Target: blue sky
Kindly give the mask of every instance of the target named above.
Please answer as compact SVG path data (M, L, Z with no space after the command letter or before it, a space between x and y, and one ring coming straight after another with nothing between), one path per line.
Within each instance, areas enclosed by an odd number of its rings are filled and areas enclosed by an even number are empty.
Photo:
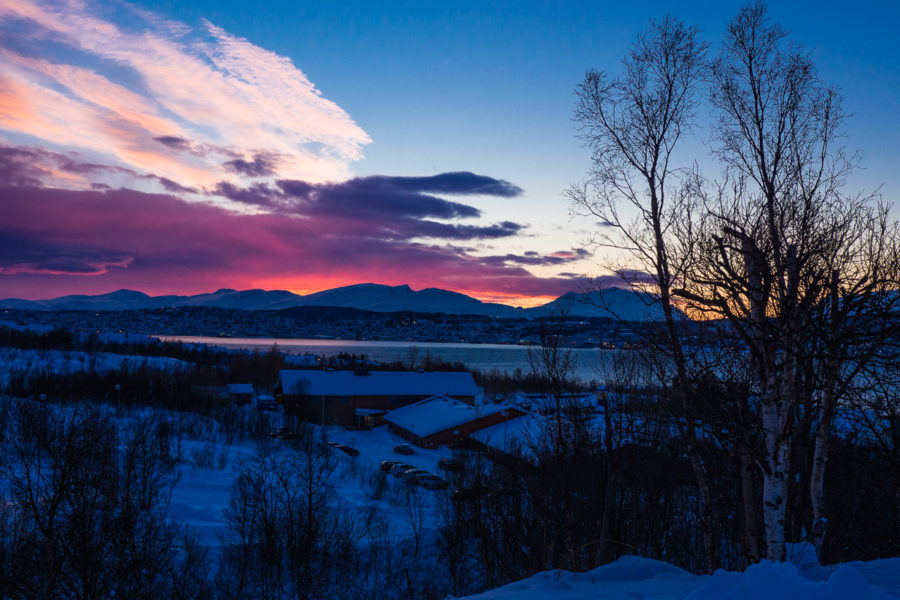
M589 67L615 72L624 53L649 20L669 13L698 28L714 48L726 23L735 15L742 2L664 2L506 2L255 2L201 1L190 2L139 2L144 6L190 24L206 18L234 34L292 59L327 96L342 106L374 138L363 159L352 168L357 174L392 173L426 174L449 169L471 169L491 172L517 181L516 173L540 186L542 193L556 193L587 167L587 158L576 137L571 118L574 88ZM893 2L787 2L770 4L772 18L791 31L791 39L810 50L825 80L840 87L853 118L849 143L866 149L874 170L897 167L900 83L900 35L896 34L900 8Z
M580 223L570 223L562 190L583 177L590 162L571 121L574 88L589 67L615 72L624 53L650 20L669 13L700 29L714 51L721 33L743 2L504 2L275 2L255 3L203 1L189 3L166 1L139 4L189 23L207 18L230 32L291 58L327 96L343 107L372 138L364 159L350 166L355 174L427 175L445 171L469 170L510 180L525 190L524 199L485 201L490 209L523 211L536 222L551 223L579 236ZM771 2L771 17L791 32L791 39L810 50L825 80L841 89L849 113L847 148L864 150L864 170L858 173L857 185L870 190L882 185L885 193L895 197L900 190L900 37L897 33L900 6L892 2ZM706 148L696 145L697 160L704 161Z

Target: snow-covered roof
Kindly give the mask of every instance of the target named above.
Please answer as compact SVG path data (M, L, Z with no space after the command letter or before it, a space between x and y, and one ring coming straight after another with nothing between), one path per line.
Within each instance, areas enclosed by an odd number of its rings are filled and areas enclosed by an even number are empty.
M282 370L279 375L279 382L284 393L289 394L301 393L311 396L418 396L425 397L439 394L451 396L476 396L477 388L470 372L410 372L372 371L367 374L357 374L351 371L291 370Z
M547 426L547 419L541 415L530 413L524 416L488 427L472 433L471 437L489 447L507 454L517 454L528 456L532 454L534 446L540 441L543 432Z
M384 420L421 437L427 436L459 426L482 417L514 408L503 404L484 404L476 407L461 401L443 396L434 396L412 404L390 411L385 415Z
M284 357L285 364L293 366L309 366L313 367L317 366L318 362L317 356L310 354L295 355L287 354Z
M254 389L253 384L245 383L232 383L227 385L227 393L234 395L251 395L254 393Z

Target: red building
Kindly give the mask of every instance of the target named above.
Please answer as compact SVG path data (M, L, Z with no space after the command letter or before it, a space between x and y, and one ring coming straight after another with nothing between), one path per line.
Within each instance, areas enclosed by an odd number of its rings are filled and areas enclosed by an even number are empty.
M524 416L529 413L515 407L503 404L487 404L475 405L444 396L434 396L410 405L390 411L382 417L397 433L420 447L433 448L443 445L453 446L476 431Z

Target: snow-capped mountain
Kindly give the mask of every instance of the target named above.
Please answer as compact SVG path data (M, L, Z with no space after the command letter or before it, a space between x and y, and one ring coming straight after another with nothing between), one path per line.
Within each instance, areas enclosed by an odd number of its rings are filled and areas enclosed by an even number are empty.
M537 318L558 315L573 317L601 317L636 321L659 320L662 314L649 294L614 288L584 293L571 292L545 305L526 309L495 303L486 303L461 293L434 288L414 291L408 285L392 286L370 283L363 283L323 291L303 296L284 290L267 291L259 289L247 290L221 289L216 292L189 296L170 295L153 297L138 291L124 290L94 296L74 295L45 300L0 299L0 308L30 310L82 310L113 311L187 307L191 306L254 310L276 310L301 306L320 306L354 308L376 312L411 311L425 313L470 314L506 318L524 317Z
M521 310L502 304L486 303L460 293L434 288L427 288L416 292L407 285L393 286L365 283L327 290L303 297L302 305L339 306L381 312L411 311L418 312L440 312L452 314L474 314L506 317L519 315Z
M188 297L171 295L152 297L144 293L137 291L123 289L110 293L92 296L84 295L70 295L48 300L32 300L10 299L0 300L0 308L30 310L96 310L101 311L164 308Z
M659 321L663 319L662 309L654 297L648 293L612 287L583 293L570 292L547 304L524 311L531 317L543 317L564 314L569 316L610 318L627 321Z

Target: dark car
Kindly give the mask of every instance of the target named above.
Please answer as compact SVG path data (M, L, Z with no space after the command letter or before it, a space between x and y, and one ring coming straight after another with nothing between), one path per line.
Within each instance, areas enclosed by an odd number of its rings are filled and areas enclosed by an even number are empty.
M453 495L454 500L465 501L478 499L490 495L492 491L486 484L474 484L468 487L456 489L454 490Z
M415 451L411 445L403 443L405 444L398 444L394 445L393 449L396 453L404 455L409 455L414 454Z
M449 482L434 475L420 478L417 483L422 487L429 490L441 490L449 488Z
M420 478L431 475L429 472L422 469L417 468L413 468L406 471L402 474L402 477L407 483L416 484Z
M388 472L394 467L399 464L399 461L390 460L386 460L381 462L380 466L380 470L384 472Z
M413 466L408 464L398 463L391 468L389 472L392 475L399 478L403 476L404 472L410 469L415 468Z

